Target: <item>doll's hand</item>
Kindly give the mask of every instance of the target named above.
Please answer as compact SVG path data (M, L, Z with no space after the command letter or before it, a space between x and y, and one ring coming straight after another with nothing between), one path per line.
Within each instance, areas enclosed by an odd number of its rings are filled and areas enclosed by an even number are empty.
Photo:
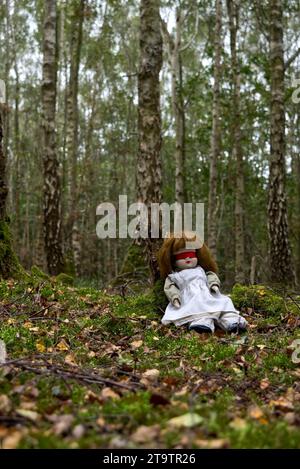
M218 286L217 285L213 285L211 288L211 291L215 293L219 293L220 291Z
M180 308L181 304L179 299L177 298L176 297L173 301L173 306L177 308Z

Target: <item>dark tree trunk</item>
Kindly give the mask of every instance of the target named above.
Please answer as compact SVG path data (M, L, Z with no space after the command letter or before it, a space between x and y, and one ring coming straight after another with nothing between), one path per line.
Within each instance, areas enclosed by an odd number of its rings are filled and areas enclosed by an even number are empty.
M161 136L160 86L159 75L162 64L162 37L160 27L159 0L141 0L140 9L140 57L138 77L138 126L139 140L137 164L137 197L139 202L142 202L150 208L151 203L161 203L161 159L160 154L162 141ZM159 276L156 255L159 243L158 240L149 238L146 241L148 260L154 282Z
M285 178L286 171L285 164L285 109L284 96L285 92L284 79L284 60L283 37L283 9L281 0L270 0L269 4L270 8L270 59L271 81L271 106L270 110L271 120L271 143L270 164L269 187L268 220L268 227L270 243L271 280L276 283L283 283L291 285L295 284L295 275L292 262L292 258L288 230L287 207L286 197Z

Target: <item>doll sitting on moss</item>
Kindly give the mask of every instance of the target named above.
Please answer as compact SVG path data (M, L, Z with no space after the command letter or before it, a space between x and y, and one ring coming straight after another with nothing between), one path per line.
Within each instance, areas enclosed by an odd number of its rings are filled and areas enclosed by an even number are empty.
M165 279L164 290L169 302L162 320L163 324L173 323L177 326L187 324L189 329L202 333L213 333L216 326L228 332L237 332L244 331L247 326L247 322L235 308L230 298L220 293L220 281L217 275L217 265L206 245L199 240L195 233L183 233L179 236L172 234L165 239L158 255L158 259L161 276Z

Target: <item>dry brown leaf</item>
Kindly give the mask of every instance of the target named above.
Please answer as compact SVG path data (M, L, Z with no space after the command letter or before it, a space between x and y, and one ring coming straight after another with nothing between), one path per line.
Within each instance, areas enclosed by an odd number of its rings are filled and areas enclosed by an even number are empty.
M9 399L7 395L3 394L1 394L0 397L0 413L5 414L9 413L12 408L12 404L10 399Z
M257 420L263 417L263 412L260 407L256 406L251 406L249 410L249 416L254 419Z
M229 441L226 439L214 439L210 440L198 439L193 441L194 445L198 448L209 449L217 449L228 448L229 446Z
M294 408L294 406L292 402L284 397L280 397L276 400L272 400L269 402L269 406L274 407L283 411L293 410Z
M143 341L141 340L136 340L138 341L134 341L130 343L131 348L134 350L135 350L142 346L143 345Z
M26 418L34 422L35 422L40 418L40 414L34 411L22 408L18 408L20 409L16 409L16 413L21 416Z
M69 350L69 346L63 338L56 346L56 349L60 351L64 351Z
M261 380L260 385L260 389L264 390L268 388L270 384L269 379L267 378L265 378Z
M161 372L157 369L150 369L142 373L142 378L145 378L150 381L155 381L158 377L160 373Z
M21 440L23 436L23 432L16 430L15 430L3 439L2 442L1 448L4 449L16 449Z
M114 399L120 399L119 393L118 395L112 388L107 387L102 390L100 395L103 400Z
M67 354L64 360L65 362L66 363L73 366L77 366L77 365L74 354L70 353L68 354Z
M55 422L52 430L55 435L62 435L68 433L74 420L74 416L71 414L64 414L66 415L55 416Z
M152 441L157 438L160 432L160 427L158 424L151 426L142 426L138 427L136 431L131 435L131 440L136 443L144 443L150 441Z

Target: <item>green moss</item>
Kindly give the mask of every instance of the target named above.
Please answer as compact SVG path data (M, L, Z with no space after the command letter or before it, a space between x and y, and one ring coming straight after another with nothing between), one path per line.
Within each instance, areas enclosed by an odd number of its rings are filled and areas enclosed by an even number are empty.
M0 222L0 278L18 277L22 274L22 269L14 252L12 246L12 240L10 231L8 223L2 220Z
M164 292L164 282L161 278L155 282L155 283L152 290L153 291L155 306L156 304L157 309L163 310L167 307L168 303L168 300Z
M39 279L50 280L50 277L40 269L36 266L34 264L31 269L31 274L35 277Z
M71 276L64 273L60 273L60 274L56 276L56 280L64 285L67 285L72 286L74 283L74 278Z
M271 289L263 285L257 285L247 286L236 284L232 290L231 297L236 307L241 308L245 307L252 308L256 312L264 313L269 316L277 316L281 314L285 314L287 310L287 301L281 296L277 294ZM294 311L294 306L291 303L289 310Z
M132 293L137 293L144 292L146 288L150 289L150 281L151 275L144 246L141 246L133 243L128 249L120 274L111 281L109 286L115 288L120 288L124 285L124 288Z

